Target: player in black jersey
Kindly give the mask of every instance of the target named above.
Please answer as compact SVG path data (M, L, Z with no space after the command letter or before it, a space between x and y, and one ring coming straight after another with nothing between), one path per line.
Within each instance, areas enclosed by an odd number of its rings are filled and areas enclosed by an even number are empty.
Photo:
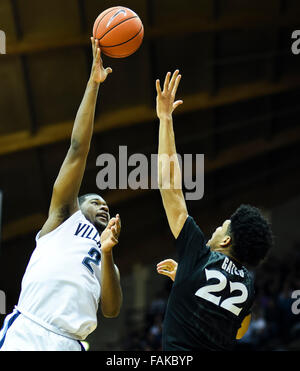
M233 348L236 338L241 338L247 330L251 317L251 309L254 299L254 286L253 277L247 269L255 267L264 259L272 244L272 235L270 226L257 208L247 205L241 205L229 219L225 221L221 227L218 227L206 245L203 233L188 212L181 187L181 172L176 152L172 113L183 101L174 101L181 77L178 70L171 76L168 72L162 91L159 80L156 81L157 97L157 115L160 120L159 137L158 175L160 192L170 228L176 240L176 247L178 255L178 267L175 261L167 260L158 264L157 268L158 272L170 276L174 281L168 302L163 325L163 350L229 350Z

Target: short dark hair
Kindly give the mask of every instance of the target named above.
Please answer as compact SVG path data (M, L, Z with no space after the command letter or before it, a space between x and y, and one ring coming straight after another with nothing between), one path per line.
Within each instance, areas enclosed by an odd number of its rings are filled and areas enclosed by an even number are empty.
M96 195L97 195L98 198L98 195L95 193L89 193L78 197L79 206L81 206L85 201L88 197Z
M243 264L254 267L260 264L261 262L266 256L273 244L273 237L270 224L269 223L258 208L248 205L241 205L233 214L230 219L229 233L232 238L232 253L235 258Z

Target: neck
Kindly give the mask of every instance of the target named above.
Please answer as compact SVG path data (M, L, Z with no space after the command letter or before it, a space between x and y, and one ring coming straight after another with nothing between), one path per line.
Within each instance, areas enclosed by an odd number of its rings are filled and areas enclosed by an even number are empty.
M212 248L212 251L220 252L221 253L237 261L239 261L232 255L231 246L225 247L225 248L218 246L219 247Z

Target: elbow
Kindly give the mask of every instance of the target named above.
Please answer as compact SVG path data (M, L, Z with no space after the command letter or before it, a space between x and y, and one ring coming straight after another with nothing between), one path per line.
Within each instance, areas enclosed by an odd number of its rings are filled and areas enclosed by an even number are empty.
M90 147L89 145L79 141L77 139L73 138L72 138L69 150L69 152L72 156L76 156L81 157L88 154Z
M105 305L105 303L102 303L101 307L102 313L105 318L115 318L119 316L122 304L122 296L118 299L117 299L115 303L110 303L112 304Z
M73 138L71 140L70 150L74 152L76 152L80 150L81 146L80 142L77 139Z
M105 318L117 318L119 316L120 312L120 308L117 309L108 311L106 311L102 310L102 313Z

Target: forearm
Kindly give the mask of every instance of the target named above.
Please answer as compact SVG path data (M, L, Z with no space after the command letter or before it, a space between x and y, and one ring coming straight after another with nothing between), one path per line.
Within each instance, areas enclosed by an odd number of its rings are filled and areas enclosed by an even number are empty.
M171 115L169 116L165 116L161 118L160 117L159 136L159 154L163 154L164 153L170 155L172 155L176 153L175 137L173 126L173 119Z
M88 153L93 132L94 122L95 110L99 88L99 84L90 79L87 85L84 96L77 113L74 124L71 139L71 149L77 151Z
M119 314L122 303L122 292L119 275L114 263L113 258L112 251L108 252L102 252L101 263L101 306L102 312L105 317L115 317Z
M159 137L158 160L158 183L160 189L177 189L181 188L181 172L176 150L175 137L173 126L173 120L171 115L160 118Z

